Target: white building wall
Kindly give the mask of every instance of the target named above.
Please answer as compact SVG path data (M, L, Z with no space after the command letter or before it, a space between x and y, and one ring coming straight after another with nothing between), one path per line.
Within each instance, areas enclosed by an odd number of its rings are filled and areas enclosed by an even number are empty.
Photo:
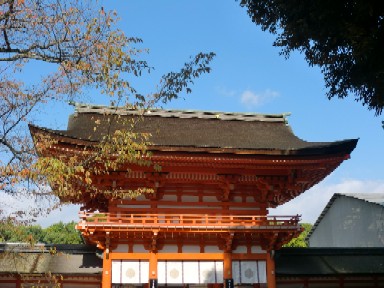
M351 197L341 196L336 198L332 205L322 219L310 237L308 242L310 247L384 247L384 207L377 204L371 203Z

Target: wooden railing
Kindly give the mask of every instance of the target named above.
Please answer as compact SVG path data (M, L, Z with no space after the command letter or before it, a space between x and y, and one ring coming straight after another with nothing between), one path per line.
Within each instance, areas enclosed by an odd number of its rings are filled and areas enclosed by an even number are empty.
M135 230L157 229L174 230L182 229L199 230L203 229L208 230L214 229L227 230L246 230L251 229L260 230L274 230L295 229L299 228L299 224L300 216L278 216L236 215L221 215L177 214L129 214L109 213L101 214L80 212L81 221L78 225L78 229L82 229L102 227L107 229L128 230L134 229Z

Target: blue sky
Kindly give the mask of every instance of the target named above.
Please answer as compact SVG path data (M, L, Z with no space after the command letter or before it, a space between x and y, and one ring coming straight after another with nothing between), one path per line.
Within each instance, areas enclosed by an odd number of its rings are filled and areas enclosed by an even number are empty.
M171 70L178 70L194 53L214 51L217 55L212 64L212 72L195 81L191 94L186 95L164 107L170 109L207 110L237 112L274 113L291 112L288 121L297 136L308 141L332 141L359 137L359 144L349 159L324 181L294 200L272 212L280 215L301 214L304 222L314 222L334 192L349 193L384 192L384 182L382 169L384 140L384 131L381 126L384 116L375 117L373 111L369 111L351 98L343 100L335 99L328 101L322 75L317 67L309 67L302 55L295 53L287 60L279 54L279 49L272 46L274 37L251 22L245 10L234 0L196 0L192 1L180 0L125 0L115 1L105 0L99 2L107 10L116 10L121 19L119 26L128 35L142 38L144 42L141 46L149 49L149 54L144 57L157 70L139 80L132 79L143 94L154 92L160 76ZM65 128L67 117L72 111L71 107L62 108L60 119L53 117L38 124L52 128L56 125ZM87 95L86 99L96 104L106 104L94 95ZM63 214L56 213L40 223L55 222ZM53 115L57 115L57 111L52 110ZM78 219L75 211L73 219Z

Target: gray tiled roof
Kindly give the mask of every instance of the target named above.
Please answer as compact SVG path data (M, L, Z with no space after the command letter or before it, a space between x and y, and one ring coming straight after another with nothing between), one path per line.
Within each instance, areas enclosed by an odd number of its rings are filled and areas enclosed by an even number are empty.
M347 276L370 275L384 275L384 248L284 248L276 252L275 258L276 264L276 275L281 277L314 276L331 276L342 275Z
M334 154L338 153L349 154L355 147L357 140L346 140L331 142L308 142L298 138L287 124L287 114L278 114L274 115L246 113L236 113L201 111L153 109L144 113L143 121L135 121L134 131L150 133L152 135L150 139L152 148L165 147L175 147L186 150L193 149L224 149L256 151L261 154L277 153L285 155L298 154ZM75 113L70 116L67 130L53 131L59 135L90 141L100 141L105 134L126 127L128 119L138 120L141 111L119 107L95 106L77 104Z
M0 273L43 274L48 272L60 274L82 275L97 274L101 273L102 269L102 260L98 255L99 251L94 247L86 245L37 245L32 247L27 244L0 244Z
M341 195L348 196L346 197L351 197L368 202L384 206L384 193L338 193Z

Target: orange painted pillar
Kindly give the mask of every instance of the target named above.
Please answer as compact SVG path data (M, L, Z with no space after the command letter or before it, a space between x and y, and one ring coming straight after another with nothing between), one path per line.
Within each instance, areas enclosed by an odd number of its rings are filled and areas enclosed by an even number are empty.
M102 284L102 288L111 288L112 278L112 262L109 256L110 256L108 252L107 254L106 251L104 251L103 256L103 265Z
M158 274L157 267L158 263L157 254L158 253L150 252L149 263L149 288L157 288L158 284Z
M275 262L273 256L274 252L273 250L267 252L267 259L266 263L267 269L267 287L270 288L276 288L276 284L275 269Z
M227 252L225 253L224 254L223 265L224 273L223 277L224 283L224 288L233 288L233 284L232 265L232 254Z

